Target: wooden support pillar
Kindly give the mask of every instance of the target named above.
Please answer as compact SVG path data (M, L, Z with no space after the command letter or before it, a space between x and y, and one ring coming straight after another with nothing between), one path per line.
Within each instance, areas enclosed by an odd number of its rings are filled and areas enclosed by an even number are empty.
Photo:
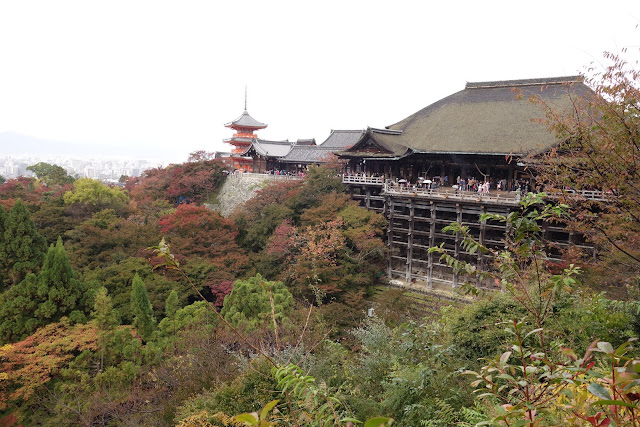
M371 193L371 189L370 187L366 187L365 190L365 207L368 209L370 209L371 205L370 203L371 199L370 200Z
M393 227L394 207L394 203L393 199L389 198L389 213L388 218L387 237L388 253L387 258L388 256L387 265L387 277L392 278L392 258L394 246L393 237Z
M480 227L479 238L478 240L481 245L485 245L486 231L486 221L480 221ZM485 259L485 255L483 255L481 251L477 251L477 268L480 272L485 270L485 265L484 261ZM481 215L486 214L487 209L485 205L481 205ZM476 279L476 287L479 288L482 284L478 276Z
M514 186L514 168L513 164L510 163L508 167L507 189L508 190L510 191Z
M413 256L413 245L414 215L414 200L410 198L409 203L409 221L408 244L407 248L406 275L406 282L411 283L412 276Z
M460 232L456 232L455 239L454 257L458 260L460 259L461 240L461 236ZM456 204L456 212L457 216L456 220L458 224L462 224L462 208L461 204ZM453 281L453 288L459 287L459 274L454 272Z
M436 209L436 205L434 201L430 201L430 224L429 243L429 247L434 247L435 245ZM433 264L434 254L431 252L428 253L427 276L427 288L432 290L433 286L433 280L432 282L433 274Z
M383 211L382 213L385 218L388 218L389 212L389 210L390 196L386 196L384 199L383 204Z

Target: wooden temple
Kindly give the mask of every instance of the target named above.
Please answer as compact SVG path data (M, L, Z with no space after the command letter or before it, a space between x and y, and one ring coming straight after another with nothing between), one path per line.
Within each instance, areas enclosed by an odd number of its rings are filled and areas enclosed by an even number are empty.
M244 172L253 172L253 158L245 154L247 150L257 138L256 131L267 127L267 125L258 121L248 114L246 107L246 95L245 98L245 109L241 116L224 126L234 130L235 132L231 138L222 141L233 145L230 158L235 169Z
M487 268L488 258L481 254L464 252L460 235L450 235L442 232L442 228L454 221L469 226L472 234L483 244L501 248L506 231L504 223L479 221L483 213L507 214L518 208L521 194L536 189L535 177L527 167L525 159L556 147L560 141L538 119L544 119L544 113L539 104L530 102L528 98L534 95L555 110L562 111L572 106L572 97L586 95L590 90L579 75L559 78L469 83L464 89L432 104L395 124L382 129L368 128L352 147L335 153L347 162L343 179L353 199L359 200L363 206L383 213L387 219L388 277L431 289L435 287L450 288L460 286L462 278L427 249L443 244L446 251L458 259L473 263L480 269ZM549 249L551 258L559 262L560 250L572 245L591 251L582 238L559 224L544 224L543 238L554 245ZM493 283L475 283L482 287L493 287ZM587 197L603 197L598 194L591 194Z

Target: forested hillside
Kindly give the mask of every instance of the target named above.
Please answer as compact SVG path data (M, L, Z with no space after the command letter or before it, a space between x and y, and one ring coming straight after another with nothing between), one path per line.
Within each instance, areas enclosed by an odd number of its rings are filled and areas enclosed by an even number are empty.
M0 424L9 426L64 425L101 426L354 425L376 426L567 425L640 425L640 364L634 340L640 332L637 220L640 215L637 202L638 118L638 76L615 58L613 67L594 84L596 98L576 103L578 118L586 111L599 122L585 129L584 122L549 115L549 127L565 137L565 148L551 154L539 167L555 200L532 194L524 197L520 211L483 219L508 223L503 249L492 250L475 241L463 224L452 224L443 231L463 235L465 251L490 253L495 263L485 272L451 258L442 248L431 248L469 282L454 299L425 309L431 299L386 286L385 218L348 200L336 168L313 167L302 181L272 181L227 218L203 206L214 201L225 176L223 164L199 152L183 164L148 171L139 179L128 179L123 189L88 179L73 179L52 165L40 164L34 170L38 178L11 179L0 186ZM548 264L540 236L544 222L563 221L585 233L600 249L597 260L568 251L562 264ZM600 186L610 189L610 201L600 206L579 204L558 190L594 186L585 170L600 170ZM487 293L472 286L477 276L494 281L503 291ZM604 153L593 158L593 148L607 144L618 156L602 163ZM562 169L580 171L583 182ZM615 180L624 173L633 183ZM576 141L591 141L589 146L575 146ZM618 288L614 296L599 291Z

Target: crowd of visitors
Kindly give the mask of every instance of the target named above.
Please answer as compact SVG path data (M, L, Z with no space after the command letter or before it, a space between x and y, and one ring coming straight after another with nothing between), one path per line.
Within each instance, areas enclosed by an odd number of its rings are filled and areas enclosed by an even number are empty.
M269 170L265 171L266 174L273 175L293 176L302 177L306 176L306 175L302 170L294 171L271 169L273 170Z
M529 192L531 187L529 182L525 180L515 180L509 187L507 179L493 179L486 177L485 180L480 180L473 177L467 179L459 176L456 178L455 183L449 186L449 176L436 176L429 178L419 177L415 182L411 182L406 179L402 178L385 179L385 177L377 174L355 173L345 173L345 177L378 178L382 178L386 182L390 189L399 188L409 190L435 190L442 187L447 187L459 191L472 192L480 194L488 194L490 190L505 191L517 191L521 193Z

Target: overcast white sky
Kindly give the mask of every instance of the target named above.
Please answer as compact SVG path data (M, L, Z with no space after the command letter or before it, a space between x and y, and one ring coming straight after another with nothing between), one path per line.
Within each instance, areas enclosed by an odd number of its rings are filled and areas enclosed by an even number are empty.
M314 1L113 1L52 1L0 0L0 133L9 131L54 140L113 147L114 154L157 150L171 154L170 160L180 162L194 149L229 150L221 141L232 133L222 125L240 116L244 107L244 86L248 85L248 110L253 117L270 125L258 135L266 139L314 138L321 143L332 129L353 129L388 126L441 98L464 88L465 82L545 77L578 74L592 61L600 62L603 52L640 47L640 1L448 1Z

